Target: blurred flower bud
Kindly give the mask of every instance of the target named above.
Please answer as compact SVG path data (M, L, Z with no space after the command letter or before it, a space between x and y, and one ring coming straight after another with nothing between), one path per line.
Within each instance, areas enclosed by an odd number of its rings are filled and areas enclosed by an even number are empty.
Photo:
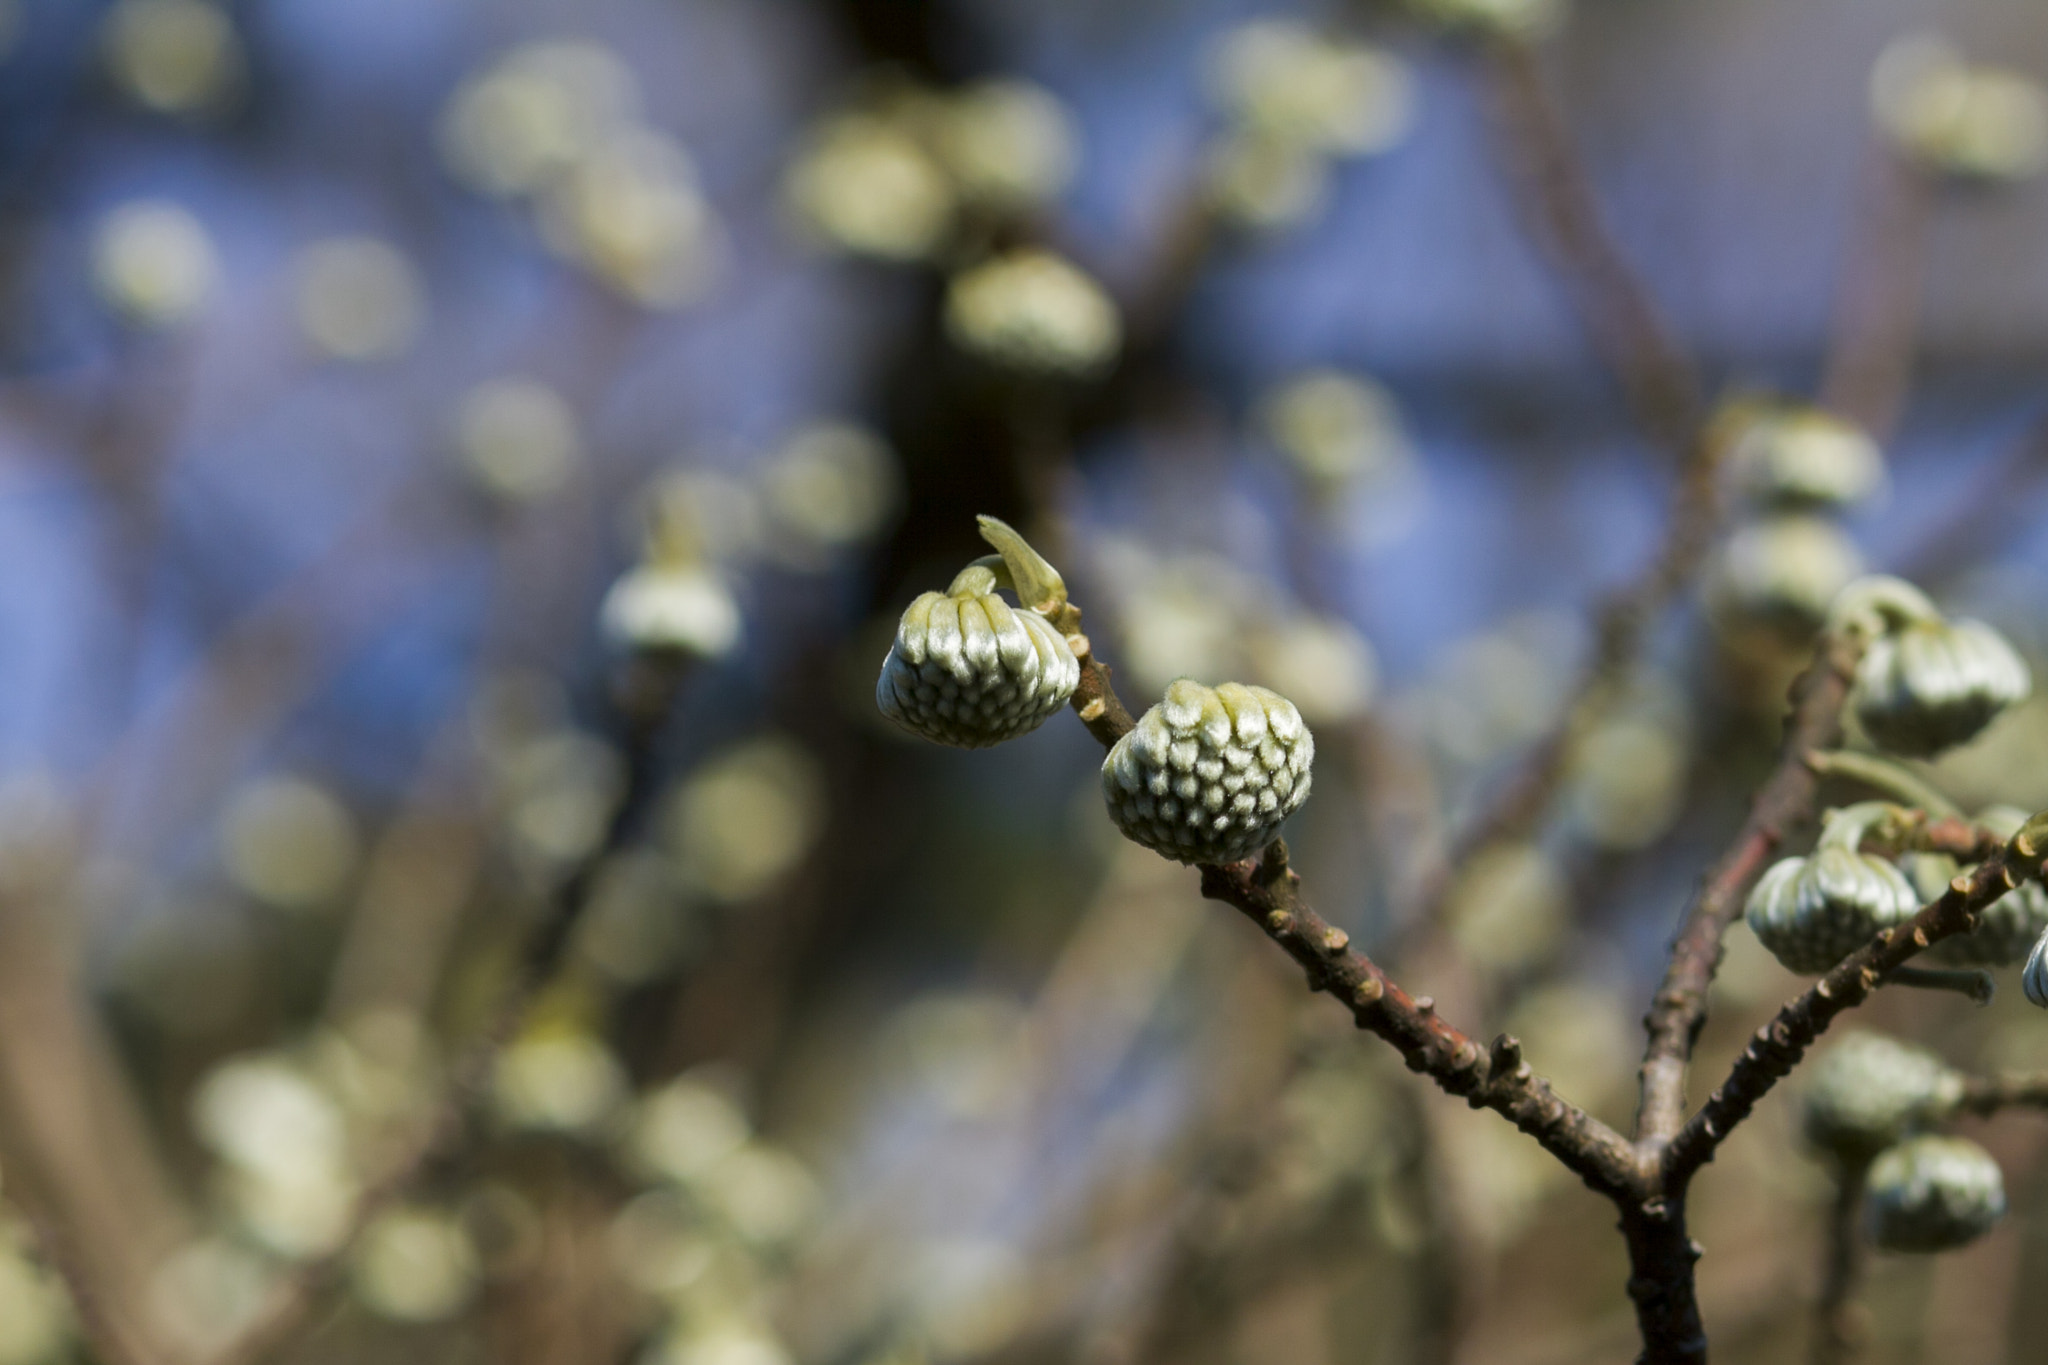
M2027 880L1980 912L1977 926L1969 933L1943 939L1930 950L1929 958L1951 965L1992 967L2013 965L2025 961L2037 940L2048 930L2048 892L2037 881ZM1900 860L1924 902L1932 900L1945 892L1950 881L1964 870L1955 860L1941 855L1915 854ZM2018 832L2028 817L2017 807L1993 806L1977 813L1973 823L2009 838Z
M1189 864L1221 864L1252 857L1273 840L1283 821L1303 804L1310 791L1314 740L1291 701L1264 688L1229 682L1212 689L1187 678L1170 683L1165 694L1111 750L1102 767L1102 787L1112 820L1128 838L1165 856Z
M788 541L787 551L800 562L815 554L858 546L880 534L900 509L903 479L892 450L875 433L851 423L825 422L799 430L770 461L762 482L769 519Z
M1602 720L1575 746L1572 759L1571 807L1575 818L1594 842L1610 849L1642 848L1666 832L1677 819L1684 799L1689 756L1682 727L1660 717L1624 714Z
M314 1259L337 1250L348 1235L361 1188L353 1173L337 1168L310 1166L285 1172L229 1167L220 1172L217 1187L237 1228L274 1256L291 1261Z
M362 362L393 358L410 348L425 325L423 288L413 264L395 246L376 238L359 236L328 239L305 248L298 261L297 308L299 325L308 342L319 352L333 359Z
M1961 1097L1964 1079L1932 1053L1872 1032L1849 1033L1810 1065L1804 1109L1804 1132L1813 1145L1848 1162L1866 1162L1915 1130L1945 1117Z
M1396 402L1388 390L1366 378L1331 370L1312 370L1271 391L1261 402L1261 422L1268 436L1294 472L1317 497L1332 498L1350 485L1377 484L1409 474L1413 456Z
M110 72L122 91L141 105L160 114L193 115L214 111L228 102L241 84L244 62L242 45L226 8L206 0L118 0L103 20L102 37Z
M1045 205L1057 198L1071 180L1078 158L1079 133L1074 117L1060 100L1044 88L1023 80L997 79L965 87L948 100L931 133L932 143L963 199L1001 211L1019 211Z
M1027 606L1013 607L996 593L1009 576L982 562L963 570L944 593L923 593L905 610L876 686L876 702L882 713L901 728L935 742L965 748L985 747L1027 734L1068 703L1079 681L1079 663L1063 637L1041 614Z
M245 785L230 802L223 825L222 848L227 872L238 887L262 903L284 910L305 911L332 904L353 876L362 848L354 819L344 805L323 787L296 777L269 777Z
M1870 1169L1865 1207L1870 1236L1879 1247L1894 1251L1928 1253L1961 1247L1984 1234L2005 1214L2006 1202L2001 1170L1993 1157L1982 1146L1962 1138L1927 1136L1909 1140L1880 1154Z
M1727 457L1735 485L1742 494L1760 505L1783 508L1846 508L1869 500L1884 489L1887 479L1883 456L1875 441L1856 426L1816 407L1792 407L1765 410L1748 422Z
M1368 45L1335 43L1301 24L1284 20L1259 20L1231 30L1216 47L1211 69L1213 93L1221 109L1241 128L1279 142L1334 155L1360 155L1384 151L1399 141L1410 125L1412 108L1411 80L1401 61Z
M665 562L730 562L747 560L759 551L765 536L762 497L750 483L715 469L682 468L663 473L649 488L643 515L645 557ZM804 495L812 495L811 475L797 481ZM858 485L872 496L874 485Z
M1567 14L1566 0L1409 0L1410 7L1421 17L1449 28L1480 34L1497 34L1529 37L1545 35L1561 26Z
M199 1139L223 1160L285 1182L307 1171L340 1171L348 1168L346 1123L337 1103L297 1066L275 1054L253 1053L228 1059L209 1072L192 1095L192 1124Z
M1788 970L1805 974L1822 974L1885 929L1910 920L1920 907L1913 885L1889 861L1857 851L1865 834L1899 814L1898 808L1870 801L1827 813L1816 849L1811 855L1781 860L1765 873L1749 895L1745 914L1751 930Z
M1479 851L1459 869L1446 902L1446 917L1453 940L1474 965L1487 971L1510 972L1529 970L1556 947L1570 923L1571 889L1565 870L1556 858L1531 842L1508 842Z
M1873 114L1879 126L1902 151L1933 170L1986 181L2015 181L2032 177L2048 164L2048 94L2037 81L2017 71L1968 63L1942 39L1923 33L1900 38L1884 51L1873 70L1870 87Z
M203 225L183 207L167 201L137 200L119 206L96 223L92 245L92 271L95 290L104 301L134 327L149 329L168 327L187 321L205 305L218 283L219 267L212 241Z
M1341 723L1362 717L1371 705L1377 682L1377 663L1369 643L1348 623L1332 617L1299 616L1252 630L1246 643L1249 660L1263 684L1294 701L1304 720L1311 724Z
M494 1112L509 1128L577 1134L595 1131L620 1106L629 1089L624 1070L600 1039L584 1032L554 1032L518 1039L500 1054L494 1066L491 1095Z
M73 1343L76 1332L75 1314L61 1282L54 1273L36 1264L19 1244L22 1233L11 1225L0 1230L0 1308L0 1365L57 1365L78 1358Z
M949 334L963 349L993 363L1027 373L1081 377L1098 373L1112 362L1121 344L1121 322L1115 305L1094 280L1058 256L1041 250L1025 248L991 260L955 277L947 293L946 321Z
M1797 513L1772 514L1738 527L1719 551L1709 569L1707 588L1709 604L1724 620L1757 624L1807 634L1820 624L1837 595L1861 570L1862 558L1853 542L1836 522L1824 517Z
M784 736L768 736L736 745L703 764L681 787L672 806L672 840L678 864L689 881L718 902L739 903L759 895L796 867L821 834L828 811L824 779L816 761L796 742Z
M626 1153L631 1163L646 1174L686 1185L705 1178L726 1159L743 1148L752 1138L751 1126L737 1104L720 1086L685 1074L641 1099L626 1137Z
M2003 709L2025 699L2032 687L2029 667L1993 628L1971 619L1944 620L1937 616L1900 623L1870 642L1856 672L1854 711L1866 734L1883 750L1923 758L1975 738Z
M785 1244L801 1230L816 1208L818 1192L810 1173L795 1156L755 1141L719 1161L703 1185L706 1198L737 1236L753 1247L770 1248Z
M570 480L581 453L574 413L558 392L531 379L504 377L479 383L463 397L457 420L457 449L465 470L485 495L508 504L533 504L559 491Z
M1236 132L1220 138L1206 155L1205 190L1211 211L1224 223L1247 232L1275 232L1302 225L1320 211L1328 195L1328 169L1324 158L1303 145L1253 132Z
M766 1326L736 1322L712 1322L687 1330L677 1329L659 1336L639 1360L639 1365L792 1365L793 1357Z
M461 1222L450 1214L414 1207L399 1207L382 1212L366 1227L350 1253L350 1280L357 1299L375 1316L408 1323L444 1321L460 1312L474 1294L481 1276L476 1252Z
M894 260L914 260L933 255L951 229L955 212L954 192L944 171L907 129L876 115L848 113L834 117L814 131L788 171L784 189L790 207L803 225L824 241L843 250Z
M655 309L676 308L699 298L709 284L723 246L716 222L698 187L695 169L685 151L665 135L642 129L626 129L615 134L545 186L540 219L543 238L559 255L584 265L612 288L638 304Z
M631 568L609 588L599 611L601 632L616 647L632 653L715 659L730 653L739 642L742 626L741 609L717 573L699 564L650 562Z
M474 188L499 197L531 193L636 120L639 94L631 73L617 55L598 43L578 40L553 40L522 44L486 70L465 80L448 102L440 124L440 146L454 174Z
M209 1237L187 1243L162 1261L151 1276L148 1299L152 1326L190 1358L211 1358L239 1339L265 1308L278 1276L272 1265L257 1253L220 1237Z

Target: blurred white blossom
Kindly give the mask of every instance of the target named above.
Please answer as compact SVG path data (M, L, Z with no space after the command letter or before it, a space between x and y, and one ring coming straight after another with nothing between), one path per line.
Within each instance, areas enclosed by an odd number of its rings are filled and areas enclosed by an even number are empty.
M1121 345L1122 327L1116 305L1093 279L1060 257L1041 250L1025 249L999 256L954 278L947 294L946 320L949 333L962 348L996 364L1030 373L1083 376L1098 372L1112 361Z
M392 244L376 237L353 236L327 239L305 248L298 260L297 307L301 332L317 352L333 359L361 362L389 359L408 351L425 325L424 288L410 259Z
M167 201L137 200L120 205L96 223L92 244L93 285L102 299L128 322L140 328L167 328L188 320L206 304L218 285L219 263L213 243L203 224L184 207Z

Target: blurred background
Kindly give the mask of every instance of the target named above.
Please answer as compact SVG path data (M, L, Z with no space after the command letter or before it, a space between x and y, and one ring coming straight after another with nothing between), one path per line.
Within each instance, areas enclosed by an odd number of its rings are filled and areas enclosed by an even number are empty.
M2042 364L2048 360L2048 31L2031 0L1423 0L1407 5L1195 0L8 0L0 6L0 1227L0 1365L371 1360L847 1365L995 1362L1567 1365L1634 1355L1613 1215L1521 1136L1418 1083L1184 870L1120 840L1100 809L1097 746L1064 716L997 752L946 751L890 732L872 697L898 612L981 553L974 514L1010 519L1061 567L1134 711L1177 676L1265 683L1295 700L1318 736L1316 796L1288 830L1314 903L1470 1032L1513 1028L1562 1092L1616 1125L1630 1119L1641 1013L1686 897L1772 762L1785 694L1831 593L1862 567L1903 573L2048 659ZM1700 1178L1692 1214L1717 1360L1801 1361L1831 1185L1778 1096ZM1971 1125L2003 1162L2016 1213L1968 1252L1874 1264L1875 1362L2033 1360L2048 1318L2039 1118ZM1711 407L1718 451L1774 404L1822 399L1883 444L1844 491L1800 498L1704 466L1688 435ZM2011 981L1993 1006L1891 991L1866 1016L1972 1070L2048 1064L2048 1036ZM2029 705L1934 771L1962 803L2048 806L2048 705ZM1797 982L1737 928L1703 1047L1697 1096ZM530 992L526 945L569 931Z

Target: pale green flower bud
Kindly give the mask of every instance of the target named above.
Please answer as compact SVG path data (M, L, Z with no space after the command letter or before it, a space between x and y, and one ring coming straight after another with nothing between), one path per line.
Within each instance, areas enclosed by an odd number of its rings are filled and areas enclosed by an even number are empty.
M1747 902L1746 920L1761 942L1789 971L1822 974L1884 929L1911 919L1921 904L1913 886L1891 862L1857 851L1862 837L1874 826L1900 812L1883 803L1864 803L1829 813L1813 854L1779 861L1758 881Z
M1779 507L1843 508L1869 500L1886 486L1886 472L1881 452L1870 436L1852 424L1816 408L1798 407L1767 411L1748 424L1728 458L1737 489L1756 502Z
M1936 618L1905 623L1873 640L1858 668L1855 710L1866 734L1882 749L1907 756L1926 757L1974 738L2000 711L2026 698L2032 686L2027 664L1993 628L1971 619L1946 621Z
M938 743L967 748L987 747L1031 732L1067 703L1079 682L1079 663L1064 639L1042 615L1026 607L1015 607L996 594L1004 578L988 563L977 563L962 571L944 593L928 592L918 597L904 613L877 684L876 699L881 712L900 727Z
M1230 682L1212 689L1185 677L1170 684L1165 694L1112 749L1102 767L1103 791L1112 819L1127 837L1169 858L1192 864L1227 863L1249 858L1271 842L1283 821L1306 800L1311 787L1312 737L1292 702L1264 688Z
M695 564L652 562L632 567L611 586L600 607L600 628L607 639L620 648L639 654L720 658L738 644L743 623L739 607L718 575Z
M1846 1160L1867 1161L1914 1130L1943 1117L1962 1095L1962 1077L1933 1054L1874 1033L1857 1032L1848 1035L1814 1062L1805 1102L1804 1129L1809 1142Z
M955 277L947 292L946 323L950 337L963 349L995 365L1020 372L1046 376L1090 377L1106 369L1122 345L1122 323L1115 303L1095 280L1059 256L1037 249L1021 249L992 259Z
M1719 550L1709 570L1706 590L1710 607L1723 622L1757 624L1789 631L1810 632L1826 615L1829 605L1862 569L1862 558L1853 541L1833 519L1809 513L1771 513L1737 528Z
M1872 1165L1866 1198L1866 1214L1871 1237L1878 1246L1894 1251L1933 1252L1963 1246L1987 1232L2007 1210L2001 1170L1994 1158L1978 1144L1961 1138L1929 1136L1913 1139L1885 1151Z

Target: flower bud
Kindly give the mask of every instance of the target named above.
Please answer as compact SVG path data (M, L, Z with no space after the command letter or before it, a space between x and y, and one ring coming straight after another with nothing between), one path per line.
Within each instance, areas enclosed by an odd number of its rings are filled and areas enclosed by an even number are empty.
M1103 791L1112 819L1127 837L1169 858L1192 864L1229 863L1253 856L1274 838L1282 822L1304 802L1310 791L1314 741L1293 704L1266 688L1227 682L1213 689L1186 678L1170 683L1165 694L1110 751L1102 767Z
M1868 500L1886 486L1886 469L1877 444L1856 426L1820 409L1795 407L1768 411L1749 422L1730 453L1729 462L1737 488L1752 501L1775 507L1843 508Z
M1913 1139L1883 1152L1871 1166L1865 1208L1871 1238L1882 1249L1911 1252L1935 1252L1965 1245L1988 1231L2006 1211L2001 1169L1993 1157L1978 1144L1961 1138L1929 1136Z
M876 687L877 706L896 725L935 742L966 748L987 747L1031 732L1067 703L1079 682L1079 662L1061 635L1037 610L1012 606L996 593L1009 576L979 561L961 572L945 592L922 593L904 613Z
M1850 1033L1814 1063L1804 1106L1804 1130L1812 1144L1847 1161L1867 1161L1920 1127L1943 1116L1961 1096L1963 1078L1933 1054L1872 1032Z
M1717 553L1709 572L1706 590L1710 606L1723 623L1753 623L1787 631L1808 632L1820 623L1834 598L1861 571L1862 559L1853 541L1834 520L1806 513L1774 513L1738 527Z
M1806 974L1822 974L1884 929L1911 919L1921 903L1910 881L1888 861L1858 851L1858 844L1868 830L1899 813L1897 808L1873 801L1830 813L1812 855L1781 860L1760 879L1749 896L1745 918L1761 942L1788 970Z
M2048 930L2044 930L2042 936L2036 941L2027 960L2022 977L2023 991L2030 1002L2039 1007L2048 1008Z
M717 575L700 565L653 561L636 566L616 581L607 593L600 608L600 626L605 637L619 647L641 655L677 655L716 659L732 651L741 636L741 615L737 603Z
M1026 248L1000 256L958 275L948 288L945 319L950 336L966 351L1006 369L1043 376L1090 377L1106 369L1121 346L1122 324L1115 304L1093 279L1063 259L1046 251Z
M1926 757L1974 738L2001 710L2027 697L2032 683L2027 665L1996 631L1979 621L1933 617L1902 623L1872 641L1857 670L1855 710L1866 734L1882 749L1905 756Z

